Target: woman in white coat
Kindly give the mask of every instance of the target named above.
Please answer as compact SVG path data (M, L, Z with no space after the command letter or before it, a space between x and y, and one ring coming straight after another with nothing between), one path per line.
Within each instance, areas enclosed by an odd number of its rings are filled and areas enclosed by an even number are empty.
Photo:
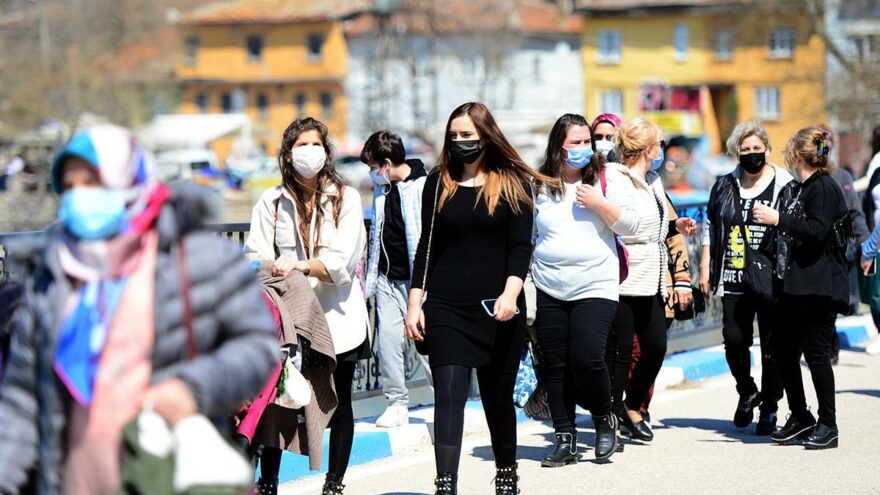
M366 237L359 193L353 188L344 186L333 165L333 149L328 140L328 128L317 120L307 117L293 121L284 132L279 157L283 183L264 192L253 210L249 236L245 246L245 254L249 259L271 264L272 276L285 276L293 271L299 271L306 275L322 306L334 342L337 364L333 377L339 404L330 422L330 440L329 467L323 491L325 495L342 494L342 482L349 461L354 433L351 391L356 362L369 356L368 317L363 290L354 273L365 249ZM275 493L281 450L264 449L261 490L265 493Z

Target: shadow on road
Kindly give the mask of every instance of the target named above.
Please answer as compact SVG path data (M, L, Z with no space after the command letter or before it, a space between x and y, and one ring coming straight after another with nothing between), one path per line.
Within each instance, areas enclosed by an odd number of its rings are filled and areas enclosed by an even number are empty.
M664 418L661 423L667 428L692 428L715 432L725 437L724 439L712 440L700 440L703 442L737 442L749 444L767 444L771 443L769 436L759 436L755 435L755 422L745 428L736 428L730 420L709 419L699 418Z
M851 390L837 390L836 393L838 394L849 393L863 395L878 398L880 398L880 390L872 389L855 389Z

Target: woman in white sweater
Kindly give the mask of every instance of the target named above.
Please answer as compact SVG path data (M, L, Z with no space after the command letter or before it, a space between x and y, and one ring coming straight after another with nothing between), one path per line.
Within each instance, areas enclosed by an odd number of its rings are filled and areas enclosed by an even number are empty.
M556 446L541 464L546 467L558 467L577 462L577 436L574 419L575 401L590 407L596 431L595 452L597 459L608 459L617 449L617 421L611 410L611 388L609 374L604 359L606 342L617 310L618 290L621 274L615 235L631 235L637 232L639 219L631 204L634 186L619 163L608 166L596 151L592 131L583 116L566 114L559 118L550 133L545 160L539 172L557 180L540 185L535 202L535 247L532 274L537 290L537 312L535 324L541 349L552 417L556 435Z
M635 186L633 202L639 217L638 231L622 237L629 254L629 275L620 287L620 302L613 328L613 342L617 347L618 359L628 363L631 359L633 336L637 335L641 350L641 356L633 371L629 384L623 411L615 411L622 425L628 429L635 440L651 441L654 434L639 413L639 408L659 372L666 352L667 340L664 305L666 296L665 278L668 253L665 241L670 228L668 211L665 207L665 192L657 170L663 165L665 145L659 127L644 119L638 118L621 125L617 135L617 152ZM616 403L620 403L624 391L616 382L613 392Z
M283 184L266 190L253 210L249 236L245 244L245 256L271 267L271 276L283 277L295 270L306 275L324 310L336 353L336 367L333 373L338 405L330 421L329 469L323 491L324 495L342 494L342 482L349 460L354 432L351 390L357 360L369 357L368 318L363 289L356 279L355 270L365 249L366 237L359 194L356 189L344 186L333 165L333 149L329 142L327 126L316 120L309 117L293 121L284 132L279 158ZM261 459L261 493L275 493L281 454L278 448L266 448Z

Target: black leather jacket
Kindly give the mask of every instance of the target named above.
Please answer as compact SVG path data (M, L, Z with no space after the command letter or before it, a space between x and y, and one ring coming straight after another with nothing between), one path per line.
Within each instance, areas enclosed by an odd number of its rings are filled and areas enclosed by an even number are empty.
M731 173L721 177L716 181L712 188L707 206L707 217L711 227L709 231L710 245L710 286L713 294L717 292L722 273L725 254L729 238L728 234L735 221L734 216L736 212L734 187L739 187L739 181L740 171L738 167ZM789 188L794 181L790 174L778 167L774 167L776 175L774 187L781 191ZM758 250L773 259L774 255L773 243L775 239L775 229L769 228Z

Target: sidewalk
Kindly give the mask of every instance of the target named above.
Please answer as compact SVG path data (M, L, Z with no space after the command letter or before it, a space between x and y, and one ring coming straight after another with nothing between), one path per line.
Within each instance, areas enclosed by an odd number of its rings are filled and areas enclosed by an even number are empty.
M368 418L356 422L354 443L350 462L352 466L406 453L418 447L431 444L433 437L433 407L425 406L410 410L410 424L401 427L390 429L377 428L374 424L375 418ZM655 385L655 394L667 388L729 373L722 345L675 354L667 357ZM837 330L843 348L851 347L869 340L876 332L869 315L854 316L837 320ZM309 471L307 457L284 453L279 479L280 483L295 481L311 476L322 476L327 467L329 431L324 434L324 464L319 472ZM478 399L467 402L465 415L464 436L487 432L483 409ZM758 345L752 348L752 363L760 362ZM517 410L518 422L535 422L524 415L521 410ZM589 414L579 409L580 413L589 424Z

